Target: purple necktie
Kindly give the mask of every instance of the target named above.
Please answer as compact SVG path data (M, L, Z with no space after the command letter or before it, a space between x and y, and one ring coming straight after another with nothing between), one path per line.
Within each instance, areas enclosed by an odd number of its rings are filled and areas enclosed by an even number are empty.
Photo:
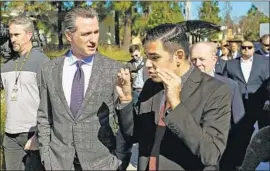
M84 73L81 67L83 65L83 61L77 61L76 63L77 69L73 79L72 87L71 92L71 96L70 107L71 111L73 114L74 118L76 118L78 114L78 112L81 107L82 103L84 99Z

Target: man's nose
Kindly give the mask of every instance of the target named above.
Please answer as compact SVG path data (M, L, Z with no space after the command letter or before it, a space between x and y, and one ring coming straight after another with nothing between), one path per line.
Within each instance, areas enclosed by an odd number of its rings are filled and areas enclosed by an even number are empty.
M10 39L13 44L15 41L15 37L14 36L10 36Z
M193 59L192 62L195 66L199 66L201 64L200 60L196 59Z
M148 69L149 68L153 66L151 60L147 59L146 60L145 65Z

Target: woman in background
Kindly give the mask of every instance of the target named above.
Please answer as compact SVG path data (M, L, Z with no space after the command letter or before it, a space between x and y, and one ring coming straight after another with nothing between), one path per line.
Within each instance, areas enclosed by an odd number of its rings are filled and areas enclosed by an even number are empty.
M221 50L222 52L221 59L225 60L229 60L233 59L232 56L231 49L230 51L229 44L226 42L227 43L223 44L222 44L221 48L222 46Z

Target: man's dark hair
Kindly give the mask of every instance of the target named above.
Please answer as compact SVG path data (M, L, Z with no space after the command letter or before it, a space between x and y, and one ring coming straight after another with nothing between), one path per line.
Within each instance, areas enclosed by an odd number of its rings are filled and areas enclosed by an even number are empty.
M179 49L180 49L184 50L186 59L188 59L189 53L189 44L187 35L185 30L184 27L179 24L162 24L148 31L146 36L143 42L144 44L148 42L153 41L160 40L164 49L165 50L171 54L172 54L178 50Z
M135 45L131 45L129 48L129 53L132 53L136 51L136 50L140 51L140 49L139 45L133 44Z
M261 44L265 39L266 39L270 37L270 34L267 34L263 35L260 39Z

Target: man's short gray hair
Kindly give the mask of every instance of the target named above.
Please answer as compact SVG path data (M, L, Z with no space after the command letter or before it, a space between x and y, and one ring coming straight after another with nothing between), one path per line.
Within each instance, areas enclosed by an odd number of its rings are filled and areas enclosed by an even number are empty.
M35 29L34 24L31 18L23 15L18 15L20 16L13 17L13 18L9 20L9 25L13 24L18 25L22 25L24 26L24 30L27 31L33 32L33 34Z
M64 16L63 27L64 31L66 31L75 32L77 28L76 29L75 22L77 17L88 18L92 18L97 17L98 20L98 14L95 9L94 9L90 7L77 7L70 10L70 11L66 13L65 18Z

